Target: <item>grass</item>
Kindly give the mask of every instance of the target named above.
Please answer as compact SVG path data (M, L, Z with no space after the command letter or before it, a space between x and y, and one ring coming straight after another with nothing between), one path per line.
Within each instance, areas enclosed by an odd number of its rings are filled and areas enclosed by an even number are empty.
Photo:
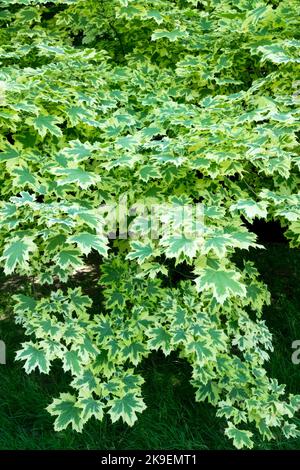
M6 366L0 365L0 449L16 450L21 449L97 449L101 450L130 449L189 449L232 449L232 445L224 435L224 421L215 418L215 410L211 405L195 403L193 389L189 383L190 367L175 355L165 358L159 354L153 354L142 366L145 379L144 392L147 409L132 429L120 423L112 425L107 417L102 424L91 419L81 435L68 430L58 433L53 432L53 418L44 410L53 397L68 389L68 377L62 373L59 365L54 366L51 375L47 376L36 373L27 376L19 363L14 362L14 355L24 337L23 331L10 318L0 321L0 338L6 342L8 357ZM300 393L300 365L293 365L291 359L292 350L291 345L292 341L300 338L300 251L292 250L283 244L270 244L265 251L250 251L249 258L254 260L272 294L272 305L265 310L264 317L274 336L275 351L272 355L268 368L270 375L287 384L287 392ZM264 442L256 435L255 449L300 449L300 439L287 440L283 439L268 443ZM10 294L7 290L0 298L0 310L5 312L11 309ZM296 420L300 428L300 416Z

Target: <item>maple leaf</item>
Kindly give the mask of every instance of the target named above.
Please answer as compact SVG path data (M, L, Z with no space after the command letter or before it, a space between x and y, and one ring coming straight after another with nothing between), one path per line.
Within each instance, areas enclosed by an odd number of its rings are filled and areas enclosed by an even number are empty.
M245 448L243 447L250 448L250 450L253 446L253 440L252 442L251 438L253 435L253 433L249 431L241 430L236 427L231 423L228 424L230 425L226 428L225 433L229 438L233 439L234 446L238 449Z
M129 426L133 426L133 425L137 419L136 413L141 413L146 409L146 405L144 403L142 398L138 396L133 393L127 393L120 398L116 397L109 401L108 401L107 405L110 407L108 412L110 416L113 423L117 421L121 418L123 422L128 424Z
M71 267L75 268L81 266L82 262L80 258L81 253L79 250L75 249L68 249L66 248L62 250L55 256L55 259L59 266L63 269L65 269Z
M75 397L68 393L61 393L58 399L54 399L52 403L47 407L47 411L53 416L57 416L54 422L54 430L59 431L66 429L71 424L72 429L78 432L81 432L83 427L84 421L82 418L83 410L81 406L77 402L76 397Z
M187 347L187 351L195 353L196 357L199 362L199 364L203 365L204 364L210 360L214 360L215 358L215 352L212 347L208 344L207 345L207 340L203 339L198 339L188 343Z
M67 242L77 244L79 248L83 254L88 255L92 249L96 250L100 255L106 256L109 248L107 245L108 241L104 236L97 235L86 232L83 232L72 236L67 239Z
M21 168L14 168L12 171L12 175L14 175L15 176L13 184L22 188L25 187L29 187L35 189L37 185L37 178L30 172L28 168L24 167L19 167Z
M255 202L255 201L251 199L246 199L248 200L240 200L235 204L234 204L230 207L230 211L241 211L246 217L249 221L252 221L255 217L262 218L266 218L267 216L267 208L268 204L265 202Z
M100 391L99 390L99 381L95 375L91 370L87 369L83 369L83 367L81 367L80 375L79 373L78 373L71 383L74 388L78 389L84 394L90 395L94 392ZM77 354L78 356L78 351Z
M78 352L74 351L66 351L63 356L63 368L65 371L69 371L74 375L79 375L81 371L81 366L79 357Z
M31 342L22 343L22 349L17 352L16 357L17 360L25 360L24 368L28 374L37 368L42 373L48 374L50 369L50 363L48 354L42 349L41 349Z
M79 140L69 141L69 146L62 149L57 158L58 162L64 162L66 165L71 162L79 163L83 161L88 160L92 155L92 148L89 144L80 142ZM62 160L59 159L59 155L60 157Z
M184 235L175 235L168 237L163 237L159 243L165 248L165 255L169 258L175 258L178 260L185 258L185 257L190 259L196 257L197 253L200 249L202 244L202 239L193 238L189 238Z
M166 38L167 39L171 42L177 41L179 39L185 38L189 35L187 31L181 31L178 29L171 30L173 31L159 30L155 31L150 38L154 41L160 39Z
M31 118L28 122L33 125L33 126L37 131L42 138L44 138L48 132L49 133L57 137L61 137L62 136L62 132L60 128L57 124L61 124L62 120L56 116L46 115L40 115L35 118Z
M217 301L223 304L226 299L232 296L245 297L246 295L246 286L239 281L240 275L235 271L231 270L219 269L215 269L207 267L201 271L199 276L195 279L196 286L198 291L201 292L207 289L211 289L213 294Z
M96 400L92 397L85 397L87 398L83 398L78 401L78 406L82 407L82 419L85 423L86 422L92 417L94 417L98 420L102 421L104 414L104 410L106 406L101 400Z
M28 266L28 261L31 253L36 252L37 248L31 237L22 237L24 238L13 237L10 241L6 243L1 260L5 262L4 267L4 271L6 274L10 274L19 266L26 269Z
M57 181L57 185L65 185L74 183L78 184L81 189L86 189L90 186L97 184L101 180L100 176L94 173L88 172L80 168L57 168L53 169L53 173L58 176L62 176Z
M135 260L141 265L144 261L153 256L154 252L153 248L152 248L151 244L145 244L138 242L131 242L131 248L134 250L126 256L126 259Z
M130 342L130 344L126 345L122 351L122 356L123 354L124 358L128 358L134 365L137 365L142 359L142 358L148 354L148 352L145 346L140 342Z
M158 178L162 176L161 175L158 169L154 166L148 165L144 165L146 166L141 167L138 174L141 180L147 183L150 179L154 178Z
M165 355L169 355L172 349L171 342L172 336L162 327L158 327L148 330L147 334L150 339L149 339L148 343L151 349L157 350L161 348Z

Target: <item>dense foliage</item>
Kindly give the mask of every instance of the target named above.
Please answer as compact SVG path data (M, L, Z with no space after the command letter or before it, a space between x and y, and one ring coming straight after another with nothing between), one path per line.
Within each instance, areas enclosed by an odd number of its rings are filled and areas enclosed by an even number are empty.
M44 0L2 0L0 12L0 127L1 204L0 225L1 262L7 276L14 273L33 277L40 285L48 285L51 293L46 297L15 295L15 320L23 326L30 337L16 356L25 362L25 370L49 373L52 361L59 359L65 371L71 374L70 393L63 393L47 408L55 417L56 431L70 425L79 432L92 416L100 420L107 411L113 422L121 418L131 426L145 407L141 389L144 378L135 369L151 351L161 349L166 355L175 350L190 363L197 401L208 400L227 423L225 432L237 448L252 447L252 432L256 427L265 439L274 438L278 430L288 438L300 434L291 420L300 407L300 396L285 394L285 387L267 376L264 366L272 349L271 334L261 317L264 306L271 298L252 262L239 267L234 260L235 249L261 248L249 224L256 218L280 221L293 248L300 246L299 129L299 4L297 0L270 1L252 0L102 0L67 0L48 2ZM85 265L90 252L101 255L99 288L104 296L97 313L91 313L91 299L79 289L56 288ZM202 207L202 217L190 226L187 217L178 217L178 207ZM110 235L114 205L119 209L119 225L114 241ZM155 237L146 212L158 207ZM130 221L130 237L123 234L124 219ZM172 279L171 271L175 265L182 279Z

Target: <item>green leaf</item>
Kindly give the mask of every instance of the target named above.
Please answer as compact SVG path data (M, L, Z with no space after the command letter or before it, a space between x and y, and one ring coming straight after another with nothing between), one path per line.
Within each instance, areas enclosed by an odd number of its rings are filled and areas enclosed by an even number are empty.
M227 234L217 233L208 237L205 241L203 247L203 253L209 253L210 251L215 253L217 256L221 258L226 256L227 249L233 245L232 240L231 240L229 235Z
M153 160L154 160L160 164L163 165L171 164L177 167L181 166L185 161L185 158L183 157L175 156L171 154L168 154L164 153L166 154L153 155Z
M68 393L61 393L58 399L54 399L52 403L46 408L49 413L53 416L57 416L54 423L54 427L55 431L61 431L65 429L71 424L72 429L78 432L81 432L83 427L84 421L82 418L83 411L75 397Z
M111 400L109 400L107 404L110 408L108 412L110 416L113 423L117 421L122 418L123 422L128 424L129 426L133 426L133 425L137 419L136 413L141 413L146 409L146 405L144 403L142 398L132 393L127 393L121 397L116 397Z
M232 296L235 297L246 297L246 286L239 281L240 275L236 271L221 269L213 269L207 266L204 270L200 271L200 275L195 279L196 287L199 292L201 292L207 289L212 289L213 295L219 303L223 304L226 299Z
M213 348L216 348L224 352L227 348L227 337L223 330L214 328L209 328L208 331Z
M296 56L294 57L291 50L290 51L288 47L284 47L286 43L282 42L283 43L274 43L271 45L265 45L257 47L257 52L262 53L262 61L268 60L276 64L299 63L300 63L300 58Z
M82 292L81 288L77 288L73 289L69 288L68 291L68 296L70 300L70 306L73 311L77 313L78 316L85 313L92 305L92 301L87 295L83 295Z
M15 306L14 307L14 311L17 315L19 313L21 314L27 312L31 312L32 314L35 310L37 303L35 299L31 297L23 295L24 294L17 294L19 295L14 295L13 298L17 302Z
M46 115L40 115L35 118L31 118L29 121L37 131L42 138L44 138L48 132L49 133L57 137L61 137L62 136L62 132L60 128L59 128L57 124L59 124L63 121L56 116Z
M92 417L94 417L98 420L102 421L104 414L104 408L107 406L100 400L96 400L92 397L86 397L88 398L83 398L78 401L78 406L82 407L82 419L85 423L86 422Z
M24 368L27 374L31 373L36 368L42 373L48 374L50 370L50 363L48 355L45 351L41 349L31 342L22 343L22 349L17 352L16 357L17 360L25 360Z
M30 237L22 237L24 238L13 237L10 241L6 243L1 260L5 262L4 269L5 274L10 274L15 271L16 267L20 267L24 269L28 269L28 264L30 253L34 253L37 249L37 246L35 245Z
M206 400L213 405L218 405L221 390L219 386L215 383L211 381L206 384L200 384L197 382L192 384L197 386L196 395L196 400L200 402Z
M88 255L92 249L96 250L99 254L106 257L109 248L107 245L107 240L104 236L96 235L87 232L83 232L72 236L67 239L67 243L74 243L78 245L78 247L83 254Z
M91 359L95 359L99 353L99 350L95 343L92 340L88 334L85 334L82 340L82 337L79 343L79 344L74 345L74 349L76 349L77 350L82 361L87 362Z
M64 249L58 253L55 257L55 260L59 266L63 269L66 269L70 267L74 268L78 267L82 265L82 262L80 258L81 253L79 250L73 249Z
M78 184L80 188L85 189L93 185L95 185L101 180L100 176L94 173L89 172L85 171L80 168L58 168L53 170L53 173L58 176L62 176L57 181L58 186L65 185L74 183Z
M116 141L116 145L126 150L132 151L133 150L139 145L139 140L137 136L131 135L126 135L128 136L121 137Z
M69 147L67 147L63 148L59 155L61 154L65 159L65 163L67 164L75 162L78 163L90 159L92 155L92 150L91 146L86 143L83 143L78 140L74 140L69 142Z
M109 292L109 295L106 300L106 306L111 309L115 306L119 307L121 308L125 306L125 299L122 293L120 292L116 289L112 290L114 291Z
M202 242L203 241L196 238L189 238L184 235L174 235L170 237L162 238L160 242L162 246L166 248L165 255L169 258L175 258L178 260L182 260L185 258L191 259L196 257L197 253L200 249Z
M139 171L139 176L141 180L147 183L151 178L160 178L161 176L160 172L159 171L155 166L150 165L146 165L142 167L141 167Z
M54 319L48 318L49 319L44 319L38 320L37 328L35 333L37 337L45 338L45 336L49 336L52 338L51 339L59 341L61 338L64 329L61 324L57 323Z
M155 41L159 39L163 39L165 38L167 39L171 42L177 41L179 39L183 39L187 37L188 35L187 31L182 31L178 29L175 29L171 31L162 30L158 30L153 33L150 40Z
M172 338L170 334L162 327L156 327L158 328L153 328L147 331L147 334L150 339L149 338L148 344L151 349L157 350L162 349L165 355L169 355L172 349L171 340Z
M11 175L15 175L14 181L14 185L22 188L25 187L29 187L35 189L37 185L37 180L35 176L30 172L28 168L24 167L19 167L21 168L14 168Z
M214 360L216 355L216 351L211 347L209 345L206 339L201 340L199 339L200 340L191 341L187 346L187 350L190 352L195 353L195 354L200 365L202 365L206 363L210 360Z
M81 375L73 379L71 383L72 386L77 389L83 394L91 395L94 392L98 392L99 390L99 380L97 379L92 371L88 369L85 369Z
M153 256L154 251L150 243L148 244L144 244L140 242L131 242L131 248L134 250L127 254L126 259L135 260L140 264L141 264L147 259Z
M291 438L295 438L299 437L300 433L297 427L294 423L291 423L285 422L283 428L282 426L282 431L284 435L287 439Z
M22 23L27 23L31 24L34 21L39 21L40 17L39 11L35 8L31 7L32 8L28 7L29 8L23 8L17 12L16 16L19 21L20 19Z
M241 430L237 428L231 423L229 421L229 424L225 431L225 433L229 438L233 440L233 442L234 446L238 449L247 448L251 449L253 446L253 442L251 438L253 435L253 433L249 431Z
M243 200L241 199L235 204L234 204L230 207L230 211L234 212L235 211L239 211L243 213L250 222L256 217L261 218L266 218L267 216L267 209L268 203L264 202L256 202L252 199Z
M124 347L122 351L122 355L125 359L129 359L135 366L139 363L140 363L144 356L145 357L148 353L148 352L144 345L140 342L134 341L136 342L130 342L130 344Z
M59 248L63 247L66 241L66 239L65 235L61 234L58 234L48 239L46 243L46 249L49 254L52 254L57 252L57 248Z
M154 19L157 24L159 24L163 23L164 20L163 17L159 11L160 10L152 9L151 10L147 10L146 15L145 15L147 18Z
M90 119L91 117L90 113L84 108L79 106L72 106L66 109L66 113L70 121L71 126L75 126L82 122L85 122L86 119Z
M82 367L79 359L78 352L74 351L66 351L63 356L63 369L66 371L70 371L72 375L78 375L82 372Z
M11 146L6 146L6 150L2 151L0 154L0 162L6 162L12 160L14 160L20 158L20 154L18 150Z
M153 350L176 353L189 363L197 400L207 400L217 408L218 417L230 422L227 431L237 447L251 444L250 430L266 439L299 437L293 421L300 404L300 397L285 394L284 386L269 378L264 365L272 350L271 334L260 316L271 297L252 262L242 263L237 250L261 247L251 227L254 219L279 220L292 247L300 247L299 140L299 9L297 0L171 0L102 0L2 0L0 10L1 41L0 100L0 263L6 274L19 274L3 282L16 289L14 314L16 322L30 339L19 354L26 369L48 371L52 363L60 365L74 392L62 395L50 408L56 418L56 430L72 426L78 430L92 417L100 420L108 409L113 417L132 424L144 406L141 397L143 378L134 371ZM86 292L94 291L99 267L89 262L101 256L101 273L94 306L90 297L71 285L83 285ZM27 281L33 282L36 299L25 296ZM9 293L2 304L4 317L9 311ZM178 380L171 377L171 387Z

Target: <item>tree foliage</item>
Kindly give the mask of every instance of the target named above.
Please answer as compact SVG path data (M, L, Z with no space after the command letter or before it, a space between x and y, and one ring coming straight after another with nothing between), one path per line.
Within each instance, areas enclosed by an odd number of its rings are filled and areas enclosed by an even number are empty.
M63 369L71 375L70 392L57 396L47 409L55 418L55 429L59 431L69 425L78 432L91 417L101 420L106 411L114 422L119 419L132 426L145 407L142 395L143 378L135 369L154 349L167 354L176 351L191 364L196 400L211 402L227 423L225 432L237 448L252 447L254 429L269 440L282 431L287 438L299 435L291 420L300 406L300 396L286 394L283 386L267 375L264 364L272 350L271 335L261 315L264 306L271 298L252 262L239 267L234 260L236 249L261 248L248 225L256 218L280 221L293 248L300 247L299 139L299 121L299 2L295 0L154 0L2 0L0 8L0 151L1 181L0 240L1 264L6 274L34 276L38 283L49 285L51 291L45 299L15 295L15 317L30 337L17 354L28 373L35 369L48 374L54 359L60 359ZM169 211L158 215L160 223L154 238L143 214L129 212L131 237L111 240L108 231L111 213L105 208L126 196L129 206L180 205L203 204L204 228L197 237L187 235ZM56 289L57 282L66 283L72 274L86 264L86 256L93 251L101 256L99 289L103 290L103 303L97 306L98 314L91 313L91 299L79 289ZM170 283L171 264L188 266L189 277L176 283ZM172 233L165 233L165 222L172 223Z

